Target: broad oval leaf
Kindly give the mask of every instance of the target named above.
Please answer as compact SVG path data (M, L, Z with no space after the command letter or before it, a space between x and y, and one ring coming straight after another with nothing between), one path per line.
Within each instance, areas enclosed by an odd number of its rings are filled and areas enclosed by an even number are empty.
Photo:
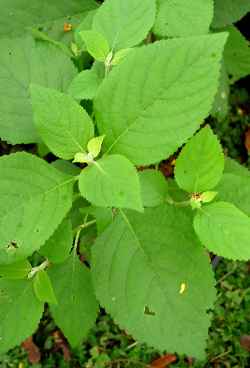
M124 61L109 74L100 87L94 105L99 134L106 135L104 146L109 152L122 154L126 156L137 165L145 165L157 162L168 157L176 151L198 128L211 109L213 101L218 85L220 62L226 37L224 33L213 35L162 41L131 51Z
M217 202L203 207L200 211L198 211L194 219L194 227L197 234L204 246L217 255L234 260L250 260L250 218L236 207L232 204L225 202Z
M141 193L140 192L139 178L135 168L128 159L120 155L110 155L102 158L95 163L84 169L81 174L79 180L79 186L81 194L90 202L96 206L106 207L129 208L142 211Z
M144 215L131 212L119 215L111 226L97 239L92 252L92 269L94 285L98 299L102 305L120 326L131 334L140 342L144 342L160 350L172 351L203 358L210 319L206 311L211 308L215 299L214 281L208 255L201 246L192 229L192 214L190 209L178 209L169 205L164 205L153 209L146 209Z
M67 90L69 83L76 74L77 71L69 57L56 47L45 42L36 42L29 36L21 38L7 39L8 38L0 39L0 46L1 50L0 59L0 104L1 108L0 123L0 137L12 144L23 143L32 143L40 140L34 124L29 92L29 87L30 83L35 83L52 88L58 89L63 91Z
M224 57L225 65L227 71L230 76L230 82L233 83L240 79L249 75L250 73L250 65L249 61L250 57L250 43L236 27L232 26L227 28L229 35L228 40L225 47ZM250 5L249 8L250 11Z
M222 148L217 137L209 126L202 129L194 136L190 140L183 148L176 162L175 171L175 178L180 188L192 193L199 193L213 189L218 183L222 176L224 168L224 156Z
M27 153L22 152L6 156L0 157L0 170L1 174L0 183L0 200L1 204L0 225L0 263L12 263L25 258L41 247L52 234L70 209L72 202L73 183L75 182L75 178L64 174L60 172L41 159Z
M70 252L73 244L73 240L72 225L70 219L65 219L59 226L54 233L39 250L39 253L48 259L51 263L62 263L70 256Z
M155 0L125 0L106 0L97 11L93 21L93 29L101 33L108 41L110 48L115 51L126 48L132 47L138 44L146 38L147 34L153 25L155 17Z
M80 31L78 36L82 39L86 46L88 53L96 60L103 62L105 61L108 55L110 50L108 42L102 34L96 31L92 30L88 30L84 31Z
M46 303L45 302L52 304L57 304L57 300L54 291L52 284L47 272L44 270L39 270L34 277L33 282L33 284L34 292L39 301Z
M94 136L94 126L87 112L70 96L51 89L36 85L31 86L32 107L34 112L35 124L40 135L44 142L55 155L64 159L72 159L77 152L85 151L88 141Z
M209 28L213 18L213 0L192 0L192 2L183 2L183 0L157 0L158 9L155 24L153 30L156 34L162 37L183 37L192 36L209 33Z
M250 11L250 4L249 0L215 0L214 9L214 17L212 26L215 28L222 28L226 26L230 25L241 19L246 13Z
M90 10L97 8L97 3L93 0L86 0L82 1L74 0L69 1L53 0L53 3L49 0L32 0L32 7L29 0L14 0L8 1L4 0L0 0L1 15L0 30L0 36L11 35L23 35L25 29L43 25L50 31L57 22L63 27L64 22L67 22L70 16L72 23L72 18L79 16ZM62 27L58 33L62 34Z
M0 280L0 335L1 339L0 348L0 354L5 353L10 349L18 345L35 332L36 328L37 328L44 309L44 304L35 297L31 281L7 280Z
M241 210L250 216L250 201L248 200L250 197L250 171L245 167L241 165L235 161L231 159L227 158L225 163L225 171L221 180L217 187L215 189L218 193L217 200L224 201L232 203Z
M98 88L101 83L102 79L95 70L96 69L93 69L89 70L84 70L82 71L74 78L69 87L68 92L71 96L77 100L88 99L93 99L96 95Z
M7 265L0 265L0 277L1 277L8 280L23 279L27 279L28 275L32 268L32 267L28 260L25 260Z
M153 169L145 170L139 173L141 187L141 191L143 206L148 207L154 207L164 203L166 200L168 193L168 185L167 181L161 172Z
M58 305L50 305L50 309L55 322L65 335L72 347L78 346L87 335L90 328L94 325L98 311L98 304L95 297L89 270L84 264L79 261L77 255L73 254L64 264L55 266L49 270L49 274L53 283L56 296L58 301Z

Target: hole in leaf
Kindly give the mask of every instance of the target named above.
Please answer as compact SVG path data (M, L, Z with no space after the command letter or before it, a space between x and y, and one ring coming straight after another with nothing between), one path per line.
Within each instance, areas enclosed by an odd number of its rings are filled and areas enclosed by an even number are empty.
M147 306L145 306L144 309L144 313L145 315L154 316L156 315L155 312L151 311L149 307Z

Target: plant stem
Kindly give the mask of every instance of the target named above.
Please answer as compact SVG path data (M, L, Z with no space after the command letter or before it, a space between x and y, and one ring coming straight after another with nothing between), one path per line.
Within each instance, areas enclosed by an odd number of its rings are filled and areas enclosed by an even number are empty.
M28 275L28 279L30 279L34 277L36 273L42 270L44 270L49 266L49 262L47 258L44 262L43 262L38 266L32 268Z
M175 201L170 197L169 196L166 200L167 203L173 205L177 207L186 207L190 206L190 200L182 201L179 202Z
M77 230L74 243L74 250L76 251L78 244L80 236L82 230L87 228L95 224L96 222L96 220L92 220L92 221L87 222L80 225L77 229Z

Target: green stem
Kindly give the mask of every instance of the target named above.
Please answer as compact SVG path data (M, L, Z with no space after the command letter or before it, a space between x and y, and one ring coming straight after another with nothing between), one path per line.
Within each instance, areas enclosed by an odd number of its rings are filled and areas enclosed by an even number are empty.
M44 262L43 262L38 266L32 268L28 275L28 279L30 279L34 277L37 272L44 270L49 266L49 262L47 258Z
M177 207L186 207L190 206L190 200L183 201L177 202L179 201L175 201L170 197L169 196L166 200L167 203L173 205Z
M79 241L80 235L82 230L87 228L95 224L96 222L96 220L92 220L92 221L87 222L80 225L77 229L75 238L74 243L74 250L76 251Z

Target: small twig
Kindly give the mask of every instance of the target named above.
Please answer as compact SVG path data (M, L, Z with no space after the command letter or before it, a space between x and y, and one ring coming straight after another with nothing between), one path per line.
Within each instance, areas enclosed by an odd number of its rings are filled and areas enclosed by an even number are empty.
M215 361L227 355L231 352L231 350L227 350L229 351L224 352L209 360L210 363Z

